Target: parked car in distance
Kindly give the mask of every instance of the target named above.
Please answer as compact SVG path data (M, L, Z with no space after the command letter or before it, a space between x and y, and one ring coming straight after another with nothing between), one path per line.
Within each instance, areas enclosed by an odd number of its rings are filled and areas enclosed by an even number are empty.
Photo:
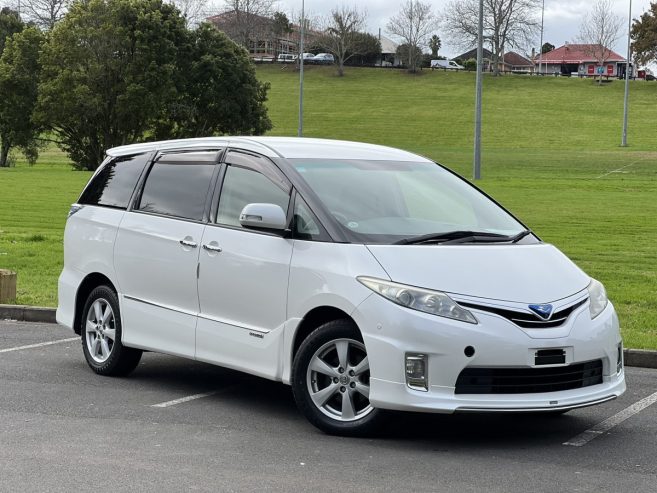
M321 65L323 64L330 65L328 64L333 64L335 61L333 54L327 53L320 53L316 55L312 58L313 63Z
M367 435L382 424L388 410L446 413L465 412L516 412L559 413L612 400L626 391L618 317L601 283L587 275L555 247L542 241L501 205L454 172L419 155L383 146L341 141L276 137L215 137L130 145L112 149L69 212L64 235L64 267L59 279L57 321L81 336L83 353L90 368L99 375L126 375L137 367L143 351L154 351L223 366L291 385L296 403L311 423L330 434Z
M451 60L431 60L430 65L431 69L457 70L464 70L464 67Z
M293 63L297 61L298 55L294 54L279 54L276 60L280 63Z
M316 54L310 53L303 53L303 55L302 57L304 61L304 63L307 63L309 60L314 59L315 55Z

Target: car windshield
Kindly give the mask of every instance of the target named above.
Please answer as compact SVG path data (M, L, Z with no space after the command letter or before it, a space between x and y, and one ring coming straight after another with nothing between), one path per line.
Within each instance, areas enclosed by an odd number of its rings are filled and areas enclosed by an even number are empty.
M497 236L511 238L522 233L526 228L498 205L466 182L440 166L429 162L303 159L291 159L293 166L318 196L327 210L339 223L353 242L380 243L412 242L419 237L444 234L448 238L454 238L454 233L471 233L472 237Z

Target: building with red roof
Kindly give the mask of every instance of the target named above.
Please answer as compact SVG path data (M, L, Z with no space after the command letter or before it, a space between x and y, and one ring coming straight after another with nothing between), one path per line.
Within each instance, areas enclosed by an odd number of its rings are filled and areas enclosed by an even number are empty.
M555 74L587 76L602 75L609 77L622 76L625 72L626 59L613 51L601 45L589 44L566 44L540 56L536 55L534 62L540 74Z

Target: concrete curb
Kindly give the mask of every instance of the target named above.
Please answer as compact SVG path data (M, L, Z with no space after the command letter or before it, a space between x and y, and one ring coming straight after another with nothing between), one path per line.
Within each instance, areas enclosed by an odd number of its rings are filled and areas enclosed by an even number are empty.
M0 304L0 320L10 319L11 320L33 322L56 323L56 310L52 308L37 307L17 305L8 305Z
M33 322L56 323L56 310L52 308L37 307L17 305L4 305L0 304L0 320L10 319L11 320ZM653 368L657 369L657 351L652 350L632 349L624 349L624 364L628 366L648 368Z

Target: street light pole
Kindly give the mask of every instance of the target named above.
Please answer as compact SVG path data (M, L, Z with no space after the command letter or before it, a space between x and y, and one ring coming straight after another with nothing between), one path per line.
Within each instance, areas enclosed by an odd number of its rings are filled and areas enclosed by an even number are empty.
M475 122L474 152L473 175L474 180L479 180L481 177L481 135L482 101L483 55L483 0L479 0L479 7L478 29L477 48L477 61L476 84Z
M621 147L627 147L627 139L629 95L629 76L630 70L631 48L631 22L632 18L631 14L632 8L632 0L629 0L628 28L627 55L625 77L624 100L624 107L623 126Z
M299 95L299 104L298 127L298 137L303 137L303 95L304 73L304 42L305 20L305 0L302 0L300 35L299 54L300 72Z
M544 23L544 16L545 0L543 0L542 5L541 26L540 42L539 53L539 63L538 74L539 76L541 72L543 48Z

